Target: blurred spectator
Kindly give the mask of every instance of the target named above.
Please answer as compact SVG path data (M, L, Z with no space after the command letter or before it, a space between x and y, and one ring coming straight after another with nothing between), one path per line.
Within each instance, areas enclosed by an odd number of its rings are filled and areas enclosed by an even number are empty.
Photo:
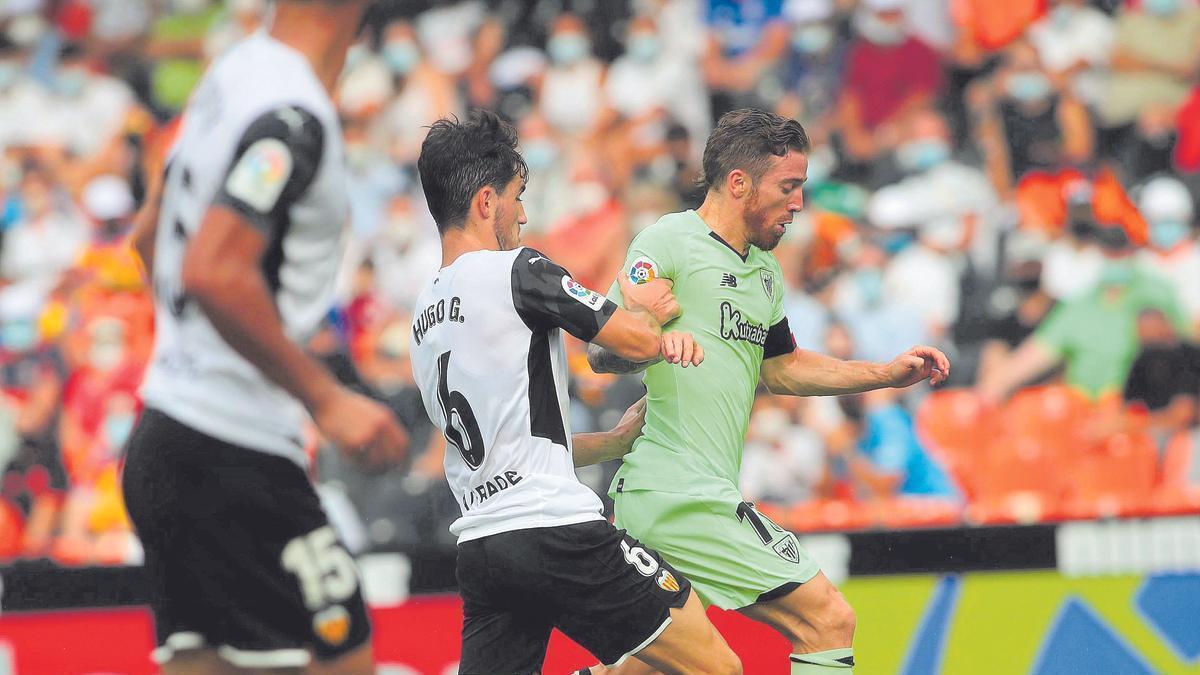
M43 301L57 285L61 274L73 264L88 238L87 227L68 195L55 181L50 172L36 164L27 164L19 190L16 208L21 215L4 234L3 246L0 250L0 276L4 284L0 287L0 297L16 293L29 293L36 303Z
M889 263L879 247L871 243L864 246L853 270L848 277L858 304L852 306L842 305L839 316L849 330L854 346L853 358L881 362L887 362L913 345L928 343L934 335L930 333L928 319L920 307L898 297L887 297L888 282L898 283L897 278L907 276L906 266L923 264L916 258L905 258L902 252L885 271L882 266ZM929 270L935 277L939 267L934 264ZM928 283L919 289L930 290Z
M984 156L988 173L998 194L1008 197L1022 177L1034 169L1056 170L1064 166L1081 164L1090 159L1093 151L1092 127L1086 109L1072 94L1058 90L1038 59L1037 53L1029 43L1019 40L1005 51L1002 66L990 81L972 89L970 93L970 105L976 117L975 140Z
M267 0L225 0L225 10L209 29L205 39L204 50L209 61L222 54L238 41L250 35L261 27L268 10Z
M850 474L859 488L856 494L860 498L879 500L895 497L928 497L959 501L963 497L947 472L922 446L916 435L912 417L899 402L898 391L884 389L863 394L839 397L838 402L858 440L857 448L844 457Z
M1151 247L1141 252L1142 261L1150 268L1164 276L1174 287L1183 310L1188 316L1193 327L1193 334L1200 335L1200 247L1197 243L1194 227L1194 209L1191 195L1180 181L1169 176L1159 176L1150 180L1142 187L1138 203L1139 210L1148 222Z
M205 63L205 38L220 16L221 8L209 0L169 0L170 12L160 15L150 28L149 41L145 48L145 55L155 61L151 86L152 104L164 119L181 110L191 91L202 75Z
M1100 225L1096 235L1106 256L1099 282L1094 289L1055 308L1030 338L1026 339L1004 365L979 384L981 394L988 402L1003 399L1017 387L1028 382L1060 364L1065 365L1065 383L1095 400L1121 392L1138 349L1137 321L1141 311L1150 308L1160 308L1185 335L1187 323L1168 284L1135 263L1130 235L1124 228Z
M1107 90L1098 110L1101 122L1109 137L1105 144L1133 178L1168 169L1175 124L1174 115L1196 83L1200 65L1200 6L1187 0L1145 0L1125 4L1117 14L1115 43L1111 61L1112 70Z
M546 47L551 64L542 77L538 91L538 108L554 130L572 137L588 137L595 131L595 125L600 121L605 67L592 53L592 44L585 24L575 14L563 14L555 19Z
M742 460L740 487L743 496L750 501L768 501L784 504L791 504L816 497L825 472L824 447L821 437L815 431L796 424L789 412L778 404L778 400L768 396L758 396L755 401Z
M713 117L718 118L727 111L743 107L770 107L767 102L778 96L778 84L770 78L778 61L787 49L789 36L788 27L782 16L784 0L705 0L705 15L708 26L707 42L702 59L703 72L711 94Z
M1114 38L1113 20L1105 13L1088 4L1088 0L1050 0L1051 8L1048 14L1033 24L1029 31L1029 38L1047 72L1056 82L1056 88L1069 92L1076 98L1089 106L1096 106L1103 97L1105 84L1104 80Z
M536 111L532 111L520 122L519 130L521 151L529 169L525 192L522 197L529 221L522 230L528 236L538 236L544 234L550 225L567 216L572 207L570 203L570 179L569 172L570 158L567 150L558 139L545 117Z
M1148 416L1146 425L1163 443L1176 432L1189 428L1197 422L1197 403L1200 396L1200 347L1181 340L1175 327L1160 309L1147 309L1139 315L1137 329L1141 350L1133 364L1124 391L1124 399L1135 411Z
M1031 236L1011 240L1006 257L1006 268L1002 272L999 283L988 295L981 325L973 327L982 333L983 344L977 374L978 380L991 380L1004 367L1011 352L1029 337L1054 306L1054 300L1040 288L1041 265L1039 245Z
M571 185L567 196L570 210L565 217L552 224L545 236L538 243L540 250L570 271L576 280L589 288L608 288L624 261L624 248L630 239L624 207L613 190L604 166L593 157L580 156L570 171ZM589 246L578 246L581 241L589 241Z
M775 109L779 114L802 121L810 138L824 138L828 135L844 70L847 47L842 24L834 14L834 0L789 0L784 9L784 15L791 24L790 48L784 58L783 93Z
M869 162L890 152L898 142L900 127L907 115L932 105L940 93L943 80L938 54L906 28L903 0L865 0L855 14L853 24L857 34L847 56L846 73L838 104L838 123L846 155L855 162Z

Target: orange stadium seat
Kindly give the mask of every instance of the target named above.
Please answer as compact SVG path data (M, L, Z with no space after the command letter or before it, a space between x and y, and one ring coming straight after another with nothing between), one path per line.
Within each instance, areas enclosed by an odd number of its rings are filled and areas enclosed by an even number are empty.
M811 500L794 505L786 516L786 527L797 532L829 531L865 529L876 525L876 507L868 503L848 500Z
M1070 467L1069 495L1066 505L1067 515L1080 518L1111 517L1127 515L1142 515L1149 510L1150 496L1157 474L1156 449L1151 437L1140 434L1118 434L1100 444L1098 450L1075 460Z
M995 440L989 447L976 479L978 490L975 501L968 510L968 517L979 522L1035 522L1057 517L1069 470L1058 448L1035 435L1019 435Z
M974 468L981 461L982 451L989 439L995 438L1001 431L1001 419L997 412L986 408L972 389L949 389L933 393L923 402L916 415L916 429L922 443L943 465L968 494L975 494L974 480L977 472Z
M899 497L880 503L880 520L883 527L888 528L917 527L932 527L953 526L961 523L963 516L963 506L947 499L912 497Z

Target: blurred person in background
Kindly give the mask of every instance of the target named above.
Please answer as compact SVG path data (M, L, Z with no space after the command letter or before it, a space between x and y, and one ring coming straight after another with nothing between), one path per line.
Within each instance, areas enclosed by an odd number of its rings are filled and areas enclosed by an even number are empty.
M161 119L167 119L182 110L192 90L199 81L204 69L206 59L205 38L220 18L222 7L211 0L167 0L166 6L170 11L160 13L151 25L143 54L154 64L151 76L151 105Z
M939 336L931 332L929 317L921 311L924 306L914 307L910 296L898 297L894 291L889 291L889 283L901 283L911 270L906 271L905 265L919 266L923 264L921 255L909 260L902 251L891 263L878 244L865 243L854 261L854 266L847 271L844 283L852 286L855 301L841 305L838 316L850 335L853 352L845 357L867 360L885 359L912 344L924 344ZM930 277L917 286L913 294L924 292L930 294L929 300L946 295L947 288L936 288L939 267L936 263L929 266ZM944 283L950 280L943 274L941 278Z
M210 61L222 54L237 42L252 34L261 27L268 14L268 0L223 0L224 11L209 29L205 37L204 50L207 57Z
M854 435L858 440L855 448L843 447L840 457L857 487L856 495L859 499L882 500L898 497L917 497L961 501L963 496L945 468L940 465L920 443L915 430L912 415L899 403L899 391L883 389L856 395L838 397L838 402Z
M999 70L988 80L968 90L969 104L973 114L975 141L983 155L988 174L998 194L1008 199L1023 176L1035 169L1054 170L1087 162L1093 155L1093 130L1086 108L1071 94L1058 88L1039 60L1037 52L1027 41L1016 42L1005 50Z
M1087 106L1094 108L1100 101L1104 93L1106 73L1115 33L1114 23L1111 17L1085 0L1051 0L1049 12L1030 27L1028 37L1048 75L1055 80L1055 88L1070 93Z
M592 54L592 39L587 26L576 14L562 13L555 19L545 48L550 58L550 65L541 76L536 88L537 105L540 112L555 131L567 137L586 139L596 132L601 116L606 66Z
M1075 299L1091 291L1099 281L1105 265L1105 255L1095 236L1095 216L1092 204L1093 188L1087 181L1080 179L1067 184L1063 188L1062 200L1065 205L1065 227L1049 244L1043 255L1040 276L1041 289L1052 299L1062 301Z
M1182 182L1168 175L1160 175L1149 180L1142 186L1138 199L1138 207L1149 228L1150 246L1139 252L1141 261L1148 267L1160 274L1172 284L1193 328L1193 335L1200 335L1200 247L1197 243L1194 225L1194 208L1192 196Z
M1008 359L978 384L978 391L985 401L996 402L1003 400L1016 389L1060 365L1065 366L1064 379L1066 384L1094 401L1119 396L1125 385L1130 366L1138 353L1138 317L1144 309L1159 308L1184 335L1191 333L1171 286L1137 264L1134 254L1138 235L1118 225L1100 222L1093 224L1096 239L1105 257L1098 284L1091 290L1056 307Z
M572 202L572 183L570 171L574 153L562 141L544 116L536 110L532 110L518 122L522 154L529 166L530 178L523 200L530 212L540 214L522 230L533 240L545 234L551 225L567 217L576 206Z
M59 283L63 272L70 268L89 239L88 225L52 172L33 162L25 164L23 177L18 191L16 208L20 215L4 234L3 246L0 250L0 297L12 293L32 293L37 302L44 301Z
M536 241L539 250L572 270L573 278L590 288L603 288L611 283L623 260L622 246L630 239L624 206L613 191L611 178L606 166L596 155L578 154L569 172L571 183L566 195L570 209L567 215L552 224L544 236ZM581 247L580 242L589 242Z
M996 370L1003 368L1013 350L1028 338L1054 306L1054 300L1041 289L1042 256L1045 245L1030 236L1010 238L1004 256L1004 266L995 287L991 289L985 301L981 318L976 326L960 327L959 333L982 342L976 379L989 381L997 375Z
M702 3L708 35L700 63L709 90L713 117L718 118L726 112L742 107L767 107L781 92L773 74L781 57L786 54L789 44L789 27L782 14L784 0L706 0Z
M847 46L844 24L836 13L833 0L788 0L783 9L784 16L789 22L791 31L788 51L783 57L783 91L776 104L776 112L783 116L803 120L815 143L828 137L833 120L833 116L844 71Z
M796 424L789 411L780 405L781 400L766 394L759 394L752 410L743 457L739 486L746 499L752 502L764 501L787 505L815 498L819 493L825 472L825 449L822 437L816 431Z
M1129 179L1136 180L1155 172L1170 170L1170 153L1174 143L1175 113L1198 81L1200 74L1200 6L1190 0L1128 0L1119 10L1116 19L1116 34L1108 86L1098 108L1106 155L1116 160Z
M1197 404L1200 399L1200 348L1190 341L1182 340L1176 328L1160 309L1145 309L1138 317L1137 329L1140 351L1133 363L1122 395L1131 413L1138 418L1138 423L1127 421L1116 428L1104 429L1110 434L1125 427L1138 426L1145 428L1155 436L1161 449L1176 432L1188 429L1199 421Z
M865 0L854 14L853 23L856 34L847 54L845 75L837 106L837 124L846 160L860 166L860 171L870 175L870 163L894 150L900 139L900 132L909 115L935 104L941 92L943 80L939 54L910 32L905 23L905 0Z

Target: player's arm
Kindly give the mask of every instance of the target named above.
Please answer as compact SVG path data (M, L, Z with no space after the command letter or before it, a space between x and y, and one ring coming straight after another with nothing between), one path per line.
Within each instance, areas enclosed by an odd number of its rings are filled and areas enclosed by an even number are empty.
M150 179L145 200L141 208L134 217L130 233L130 244L141 261L145 277L150 278L153 274L154 254L155 242L165 180L166 169L150 174Z
M611 347L601 339L592 342L588 348L588 361L594 372L621 374L639 372L665 358L670 362L697 365L695 350L699 350L699 359L703 359L703 351L688 333L667 333L662 336L663 349L657 354L645 360L630 357ZM618 275L617 282L626 310L644 320L652 320L655 325L663 325L680 315L681 309L671 290L672 286L670 280L656 280L648 283L633 284L623 272Z
M914 347L887 364L856 361L847 361L814 352L794 348L789 329L787 337L793 348L785 353L772 352L772 344L784 345L779 326L786 330L786 319L770 329L764 360L760 369L761 379L771 393L801 396L836 395L858 393L888 387L904 388L928 378L933 385L941 383L949 375L949 361L943 353L935 348L923 346Z
M184 292L196 302L225 341L266 376L304 404L323 433L344 452L364 453L374 462L396 456L404 450L408 440L387 408L341 387L332 375L286 336L262 264L265 251L286 225L288 209L307 189L315 177L323 150L323 128L317 119L303 110L291 108L266 114L254 121L243 136L224 182L187 249L183 265Z
M653 360L662 356L675 363L680 363L686 354L691 365L697 365L703 356L688 335L674 333L663 335L658 321L649 312L642 309L631 311L621 308L600 294L584 287L573 280L567 271L533 249L526 248L515 258L512 275L513 301L519 315L531 330L563 329L580 340L599 344L622 358L640 362Z
M631 450L634 442L640 435L645 420L646 398L644 397L629 407L615 427L610 432L586 433L579 433L572 436L574 466L581 467L621 458Z

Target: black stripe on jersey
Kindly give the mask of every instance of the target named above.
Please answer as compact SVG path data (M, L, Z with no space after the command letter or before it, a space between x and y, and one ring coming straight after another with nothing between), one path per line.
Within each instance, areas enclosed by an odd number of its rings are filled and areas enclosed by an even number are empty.
M310 112L298 106L285 106L266 112L253 121L243 134L213 202L230 207L270 238L262 260L262 269L273 295L279 288L279 271L283 261L283 242L290 227L290 207L301 198L314 181L323 157L325 131L320 121ZM285 182L281 189L273 180L279 180L282 175Z
M797 346L787 318L785 316L782 320L769 328L764 347L764 359L767 359L791 353L796 350Z
M602 295L583 287L573 280L567 271L534 249L526 247L514 259L511 276L511 285L514 307L524 323L534 332L561 328L583 341L591 341L607 322L618 307Z
M560 406L551 356L551 331L536 330L532 332L528 356L528 370L529 384L528 389L531 436L546 438L556 444L568 448L563 413Z

